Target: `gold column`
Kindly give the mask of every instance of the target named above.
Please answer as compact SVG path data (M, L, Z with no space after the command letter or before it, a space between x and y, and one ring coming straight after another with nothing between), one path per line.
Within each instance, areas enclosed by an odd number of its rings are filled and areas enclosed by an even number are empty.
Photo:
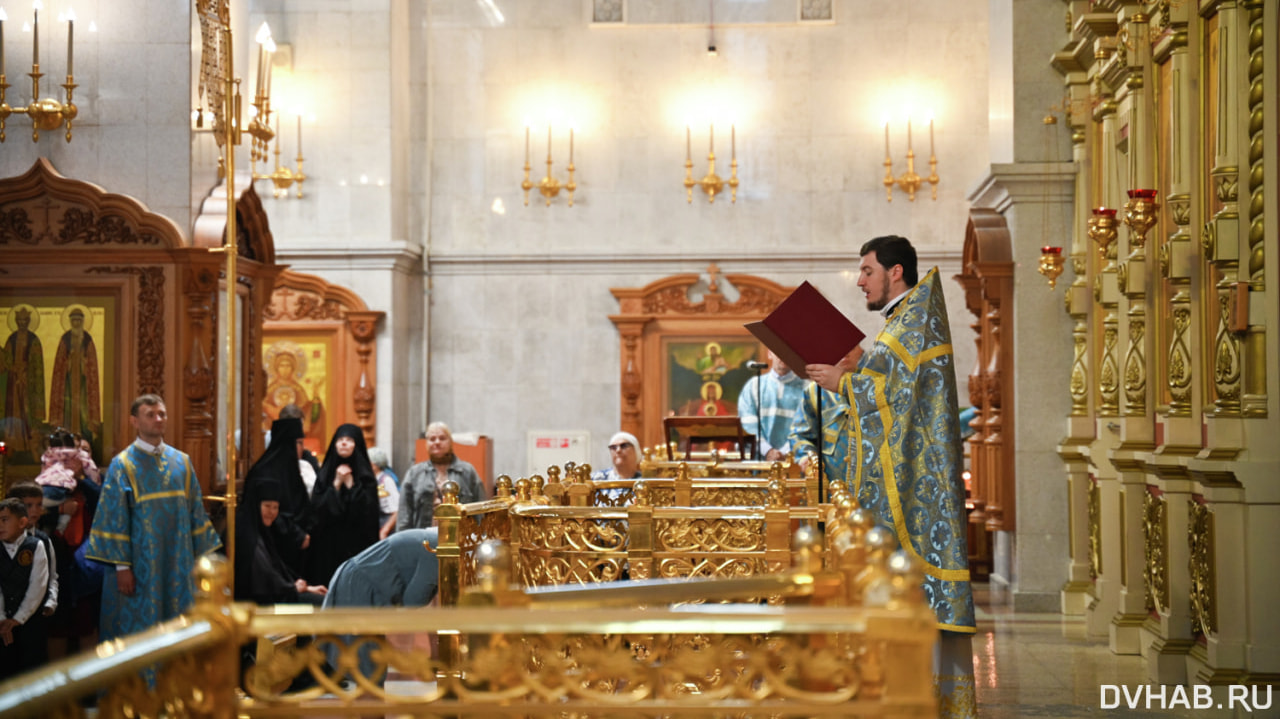
M1267 413L1266 383L1265 282L1265 229L1264 214L1265 200L1264 141L1265 59L1264 0L1247 0L1244 5L1248 13L1248 95L1249 173L1247 178L1250 197L1248 212L1248 289L1250 301L1248 308L1248 327L1244 342L1244 384L1242 400L1243 413L1248 417L1265 417ZM1245 291L1245 285L1240 285L1240 291Z
M1097 276L1095 286L1095 299L1102 309L1102 341L1098 366L1098 417L1115 417L1119 415L1120 376L1118 353L1119 318L1117 313L1119 301L1119 284L1114 214L1108 219L1098 218L1099 238L1104 232L1110 235L1101 246L1105 263ZM1095 120L1102 123L1102 155L1098 160L1103 166L1103 198L1111 198L1118 189L1106 181L1113 177L1115 160L1116 130L1116 103L1112 97L1104 95L1095 112Z
M1214 165L1210 172L1210 183L1219 208L1207 225L1202 239L1206 257L1221 276L1216 286L1215 326L1212 357L1214 384L1214 415L1220 417L1238 417L1241 409L1241 343L1233 328L1233 313L1235 309L1240 249L1238 194L1239 180L1239 114L1242 101L1237 80L1240 43L1239 5L1229 0L1218 5L1218 93L1215 102L1217 136L1214 151Z

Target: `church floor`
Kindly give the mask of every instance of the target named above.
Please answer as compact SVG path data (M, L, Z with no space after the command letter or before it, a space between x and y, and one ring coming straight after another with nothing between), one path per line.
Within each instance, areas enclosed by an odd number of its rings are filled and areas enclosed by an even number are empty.
M1145 660L1138 656L1122 656L1111 653L1105 639L1087 638L1084 618L1053 614L1015 613L1003 594L984 585L974 585L978 624L974 642L976 695L980 717L987 719L1018 719L1025 717L1064 719L1113 716L1140 719L1213 719L1237 716L1228 710L1171 708L1145 708L1145 696L1140 709L1130 709L1121 694L1118 708L1102 709L1101 685L1149 686L1152 682L1147 678ZM1238 716L1280 716L1280 708L1273 706L1268 710ZM1172 703L1171 686L1167 702Z

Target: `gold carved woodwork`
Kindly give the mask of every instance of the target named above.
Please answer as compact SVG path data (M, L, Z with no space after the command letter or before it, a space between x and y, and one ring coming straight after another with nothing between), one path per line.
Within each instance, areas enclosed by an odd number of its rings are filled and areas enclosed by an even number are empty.
M218 259L208 248L221 246L223 218L211 240L203 236L209 225L198 220L190 242L175 222L152 212L134 198L108 192L94 184L61 176L47 159L40 158L24 174L0 180L0 250L7 266L24 268L22 273L6 276L6 293L62 293L70 286L88 295L114 296L116 302L115 335L105 339L116 358L112 394L103 398L102 419L117 428L109 446L101 446L103 458L110 458L132 439L128 431L128 408L132 398L144 392L161 394L169 404L171 420L167 439L189 454L206 495L216 479L212 439L220 409L211 401L219 364L214 339L217 329ZM261 204L247 200L239 219L255 261L242 264L239 281L250 293L269 288L274 271L272 242ZM248 432L243 457L261 453L261 439ZM248 406L256 389L251 377L244 385L241 406ZM245 345L253 343L256 329L251 322L244 332Z
M1092 579L1096 579L1102 575L1103 565L1103 551L1101 531L1101 499L1099 483L1096 479L1091 479L1089 487L1088 502L1088 523L1090 566L1090 575Z
M1192 359L1189 347L1188 333L1191 323L1191 297L1184 289L1172 298L1173 336L1171 340L1168 363L1168 382L1171 398L1169 412L1170 416L1189 416L1191 407L1192 381Z
M964 288L966 308L973 314L978 358L969 377L969 399L977 414L970 424L975 430L969 440L972 483L970 500L974 509L968 520L982 525L979 531L1015 530L1016 521L1014 453L1016 449L1013 370L1015 341L1011 335L1013 325L1005 321L1005 305L1013 296L1013 267L1011 238L1004 216L990 209L972 209L970 213L962 254L962 272L954 278Z
M1260 1L1246 3L1249 18L1248 41L1248 130L1249 136L1248 159L1249 166L1248 242L1247 270L1248 284L1239 285L1238 292L1265 292L1265 206L1266 202L1265 141L1265 58L1264 3ZM1244 371L1242 405L1243 415L1250 417L1265 417L1267 413L1267 345L1265 319L1249 317L1247 334L1244 340Z
M1119 408L1120 373L1117 361L1118 321L1114 313L1108 313L1104 321L1102 353L1099 376L1099 416L1117 416Z
M1146 416L1146 400L1147 372L1145 348L1145 319L1141 304L1135 304L1130 308L1128 347L1126 354L1124 375L1125 411L1126 416Z
M618 314L609 317L619 332L620 364L621 429L636 435L644 447L665 445L661 420L667 413L663 376L665 371L664 343L673 340L694 340L710 337L740 337L745 341L755 341L742 325L765 318L794 289L757 276L741 274L721 274L714 262L707 270L707 288L699 302L690 299L690 291L702 280L699 274L692 273L669 276L639 288L612 288L611 292L620 304ZM726 281L738 290L739 298L731 303L721 290L720 283Z
M363 299L350 290L330 283L318 277L285 270L278 278L269 302L263 307L264 329L276 342L294 337L310 338L327 337L333 343L325 380L333 392L328 396L332 406L322 407L327 419L325 434L332 434L340 419L350 418L362 431L368 445L376 445L376 338L378 325L386 313L368 309ZM263 367L261 351L252 362L259 376L268 376L271 368ZM328 440L328 436L316 439L323 446Z
M1214 385L1216 393L1215 410L1217 414L1229 416L1238 414L1240 409L1240 382L1241 376L1240 359L1240 342L1238 337L1232 330L1232 314L1234 299L1230 288L1225 289L1219 284L1218 303L1218 319L1214 353Z
M1070 378L1070 392L1072 403L1071 415L1076 416L1087 416L1088 409L1087 333L1088 329L1083 319L1077 319L1073 332L1073 339L1074 353Z
M1207 504L1202 504L1192 497L1188 502L1190 531L1188 535L1190 584L1190 608L1193 634L1213 635L1217 631L1214 535L1214 514Z
M1143 523L1145 567L1145 586L1146 608L1150 611L1167 611L1169 607L1167 503L1162 494L1158 494L1152 487L1148 486L1144 501L1144 518Z

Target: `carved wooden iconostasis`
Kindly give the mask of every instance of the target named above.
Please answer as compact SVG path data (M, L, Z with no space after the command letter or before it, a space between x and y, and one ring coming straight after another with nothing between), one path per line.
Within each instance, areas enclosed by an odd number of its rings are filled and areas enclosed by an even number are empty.
M977 360L968 378L969 404L978 412L970 425L975 430L968 440L971 481L969 501L973 506L968 518L974 535L970 540L971 565L979 573L990 565L990 550L986 533L993 531L1014 531L1016 527L1015 443L1012 321L1007 321L1009 309L1004 304L1012 301L1014 267L1010 234L1004 216L992 210L975 208L970 214L963 247L962 272L954 278L964 287L966 307L975 316L971 327L976 331Z
M286 404L294 403L304 412L304 444L316 454L323 454L335 429L343 423L353 423L362 429L368 447L376 444L376 349L374 343L377 326L386 313L368 310L364 301L352 291L310 275L286 271L281 274L264 314L265 338L255 367L261 367L266 389L261 402L261 422L265 430Z
M764 319L793 289L761 277L742 274L722 275L714 263L708 269L704 295L696 303L689 295L703 277L695 273L674 275L638 288L611 288L620 305L620 313L609 317L619 331L621 347L621 429L637 436L645 447L663 445L663 417L674 415L713 416L736 415L738 392L755 372L742 367L747 360L764 360L765 348L743 327L747 323ZM720 284L725 282L738 292L737 300L729 301Z
M35 476L49 430L61 425L90 439L95 459L102 466L135 438L129 422L129 406L136 395L153 392L165 398L169 416L165 440L190 455L205 493L221 492L222 482L216 479L217 417L226 410L215 396L221 353L218 310L223 257L208 248L221 246L225 214L216 234L187 242L176 224L133 199L57 173L48 160L41 158L23 175L0 180L0 422L0 438L8 447L6 482ZM241 241L238 285L246 320L260 315L276 272L273 243L261 205L250 186L239 198L237 212ZM260 351L261 320L245 322L240 345L246 353ZM240 407L257 406L261 400L261 383L240 382ZM262 452L261 438L247 437L239 457L255 457Z

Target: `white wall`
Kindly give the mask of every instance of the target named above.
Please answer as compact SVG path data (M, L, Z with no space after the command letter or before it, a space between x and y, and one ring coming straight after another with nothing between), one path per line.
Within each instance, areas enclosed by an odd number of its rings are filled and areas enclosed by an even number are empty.
M429 34L432 135L429 260L431 267L430 418L494 436L498 471L522 471L526 429L588 429L601 447L619 423L618 337L607 316L619 309L608 288L642 285L675 272L703 271L713 258L725 272L746 271L792 285L809 278L851 314L866 313L860 295L841 271L855 269L857 247L875 235L895 233L909 236L928 258L941 259L951 292L968 211L964 193L987 170L987 8L973 3L922 0L869 7L838 4L834 24L737 25L716 29L719 57L706 57L707 25L590 26L587 1L562 0L536 3L497 3L506 20L498 25L470 2L435 2ZM737 123L739 202L687 203L682 189L685 123L700 100L714 97L724 119L717 127L718 171L726 175L729 118ZM906 145L903 105L935 111L940 183L938 200L883 197L883 115L890 113L895 172L902 173ZM545 171L547 97L577 124L574 153L579 191L570 209L562 197L546 208L535 194L524 208L519 188L524 160L523 120L531 117L533 180ZM950 298L961 382L973 364L972 334L958 292ZM563 181L568 124L560 123L553 139L554 170ZM694 126L695 178L705 173L707 127ZM928 127L916 124L913 146L927 158Z

